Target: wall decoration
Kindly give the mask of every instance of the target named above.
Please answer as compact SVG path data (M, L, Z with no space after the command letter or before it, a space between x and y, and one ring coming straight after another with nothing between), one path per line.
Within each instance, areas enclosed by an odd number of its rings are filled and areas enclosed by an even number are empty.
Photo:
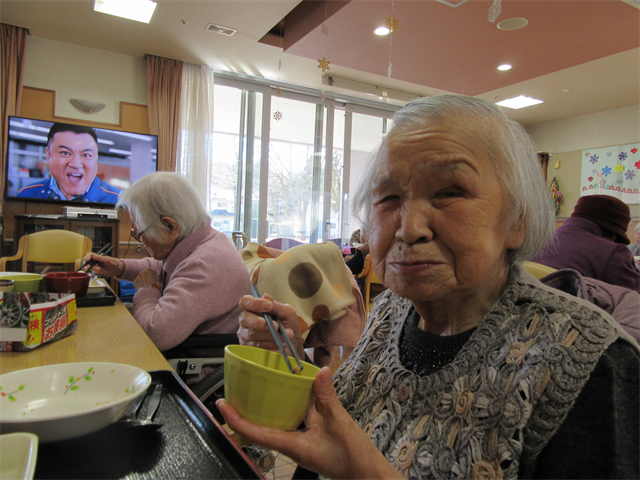
M554 177L551 183L550 188L550 192L554 208L555 214L559 215L560 210L560 206L563 196L561 191L556 177Z
M640 204L640 143L587 150L582 152L581 187L580 195L607 194L616 197L628 204Z

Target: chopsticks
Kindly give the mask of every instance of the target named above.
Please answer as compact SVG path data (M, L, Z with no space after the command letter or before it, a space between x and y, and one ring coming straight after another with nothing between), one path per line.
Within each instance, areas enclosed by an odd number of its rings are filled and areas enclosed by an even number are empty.
M106 255L110 253L113 249L114 248L111 244L110 242L103 246L103 247L99 252L98 250L97 255ZM93 267L95 266L96 262L95 260L90 260L82 264L78 271L82 271L86 266L91 264L91 267L84 273L87 273L92 270Z
M272 334L280 352L284 359L291 373L299 373L304 368L297 353L285 331L284 327L281 322L277 317L273 317L267 313L263 313L266 322ZM295 359L297 363L298 372L295 371L290 362L283 345L282 340L283 340ZM253 293L256 298L263 298L256 285L252 284L251 287ZM275 328L274 322L278 323L278 329Z

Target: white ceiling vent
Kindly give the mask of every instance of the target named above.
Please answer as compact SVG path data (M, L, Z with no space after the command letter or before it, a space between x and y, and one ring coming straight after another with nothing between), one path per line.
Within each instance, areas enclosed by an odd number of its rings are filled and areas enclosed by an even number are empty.
M236 32L238 30L231 28L222 26L210 23L206 26L206 30L215 32L224 35L229 36L233 36Z
M640 0L621 0L624 2L636 8L640 9Z

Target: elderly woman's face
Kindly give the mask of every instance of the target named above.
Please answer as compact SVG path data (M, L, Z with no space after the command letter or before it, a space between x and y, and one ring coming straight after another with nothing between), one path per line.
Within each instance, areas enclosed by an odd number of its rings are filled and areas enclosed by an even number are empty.
M488 126L464 117L441 124L392 132L380 153L380 163L373 182L373 201L369 242L375 268L386 286L396 293L415 302L429 302L441 300L458 300L464 297L474 298L485 293L490 294L503 287L508 274L507 249L519 247L524 237L523 229L506 220L505 207L508 200L480 137Z
M160 232L161 240L155 240L148 235L145 229L140 237L140 240L145 246L152 257L157 260L162 260L166 259L173 249L176 243L178 231L173 224L171 230L162 228ZM166 220L170 217L164 217L161 220L165 227L169 227ZM140 232L134 220L133 221L133 226L136 231ZM176 220L171 219L172 223Z

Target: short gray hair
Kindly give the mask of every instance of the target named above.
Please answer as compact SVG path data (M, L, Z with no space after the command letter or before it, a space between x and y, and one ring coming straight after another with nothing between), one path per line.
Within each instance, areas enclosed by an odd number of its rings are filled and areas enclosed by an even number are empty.
M638 222L634 230L636 232L640 231L640 222Z
M429 123L437 124L456 116L472 117L495 127L484 132L485 146L488 155L494 162L496 172L509 198L509 214L525 223L527 230L526 238L520 247L509 252L509 263L518 263L531 258L546 245L553 235L555 215L537 154L527 133L521 125L507 118L505 114L492 103L481 99L456 95L440 95L416 99L394 114L392 127L389 133L397 129L409 129L422 127ZM354 197L353 212L369 231L373 194L371 186L380 160L380 152L385 144L387 136L372 154L371 160L364 173Z
M210 224L211 220L204 207L196 191L188 181L177 173L169 172L154 172L143 177L121 193L116 208L126 209L136 220L136 226L140 232L146 229L145 234L155 241L161 241L160 233L165 228L160 219L164 217L170 217L177 221L180 228L179 240L193 233L203 224Z

